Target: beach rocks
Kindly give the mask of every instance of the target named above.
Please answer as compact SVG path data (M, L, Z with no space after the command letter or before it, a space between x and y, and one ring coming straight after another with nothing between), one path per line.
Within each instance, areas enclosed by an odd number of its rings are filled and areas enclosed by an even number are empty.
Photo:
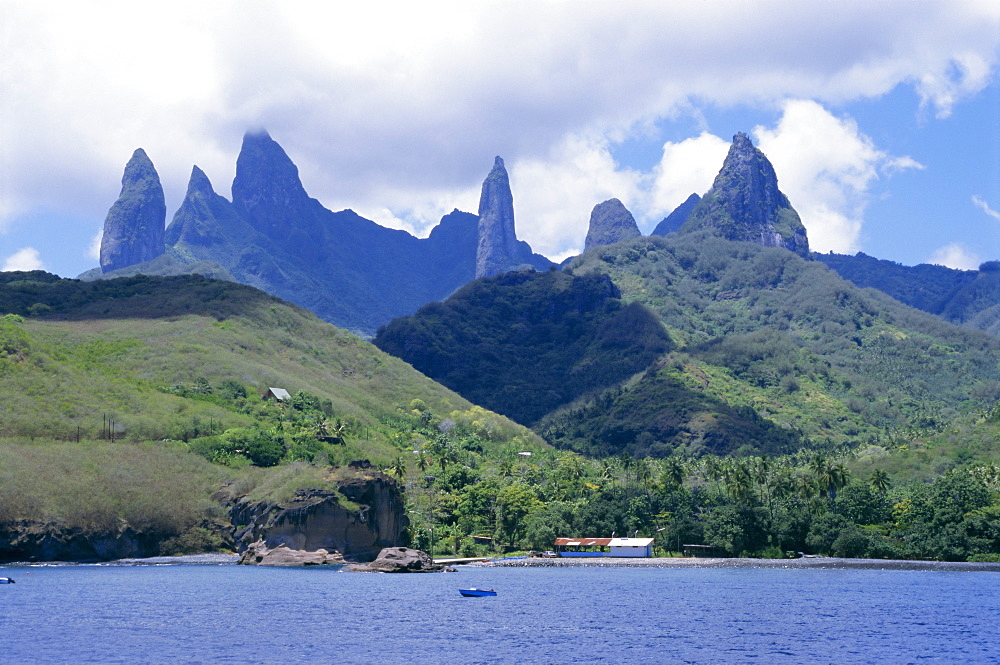
M296 550L284 545L269 549L265 541L261 539L248 546L243 552L238 563L248 565L289 566L334 565L341 565L345 563L343 556L337 552L329 552L325 549L319 549L314 551Z
M405 547L392 547L383 549L375 560L367 564L358 564L349 566L348 570L359 572L410 573L453 571L444 565L435 564L431 556L422 551Z

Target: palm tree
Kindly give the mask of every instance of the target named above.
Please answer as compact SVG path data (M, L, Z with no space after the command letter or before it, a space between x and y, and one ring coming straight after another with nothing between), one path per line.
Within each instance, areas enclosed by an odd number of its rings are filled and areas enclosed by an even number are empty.
M402 456L397 456L389 465L386 470L389 475L392 475L401 480L406 476L406 463Z
M889 475L883 470L879 469L874 469L870 477L869 481L871 488L878 493L885 493L888 489L890 485Z

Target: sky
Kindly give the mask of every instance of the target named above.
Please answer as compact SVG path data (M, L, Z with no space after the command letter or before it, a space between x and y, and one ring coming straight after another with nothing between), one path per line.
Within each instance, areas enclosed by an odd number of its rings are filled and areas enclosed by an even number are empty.
M366 3L226 1L157 3L0 0L0 270L44 269L69 278L96 266L103 219L119 194L123 167L137 146L145 149L161 176L170 220L183 198L193 164L205 170L217 192L228 198L243 134L265 128L297 165L306 191L332 211L350 208L371 220L424 237L453 208L473 212L495 155L504 157L512 185L517 235L555 261L581 252L593 206L615 196L630 209L645 234L688 196L709 190L735 132L745 132L773 163L782 189L801 216L814 251L865 254L910 265L928 262L969 270L1000 255L1000 4L994 0L841 0L824 4L782 0L586 1L370 2Z

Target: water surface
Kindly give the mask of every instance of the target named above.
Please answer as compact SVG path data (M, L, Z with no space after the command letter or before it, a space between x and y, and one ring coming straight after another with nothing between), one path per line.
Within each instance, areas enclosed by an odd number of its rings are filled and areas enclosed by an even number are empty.
M571 568L462 568L451 574L393 575L350 573L312 568L285 569L223 565L90 566L18 567L0 568L0 576L13 576L18 583L0 587L0 625L3 663L537 663L1000 663L1000 573L861 570ZM459 587L496 588L496 598L462 598Z

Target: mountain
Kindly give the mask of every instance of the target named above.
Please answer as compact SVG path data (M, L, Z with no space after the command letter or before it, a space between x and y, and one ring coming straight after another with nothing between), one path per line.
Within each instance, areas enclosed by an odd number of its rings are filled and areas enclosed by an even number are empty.
M164 225L166 213L164 194L157 172L145 152L140 148L135 151L124 170L120 195L109 211L105 219L100 256L101 271L107 272L154 259L164 253Z
M784 194L779 190L775 171L766 156L754 146L746 134L737 133L734 139L723 165L711 188L695 206L681 230L687 232L705 229L726 239L750 242L769 247L783 247L803 256L808 256L809 252L806 231L799 217Z
M701 199L699 195L692 193L689 197L657 225L650 235L665 236L669 233L677 231L681 229L696 206Z
M483 217L456 210L445 216L426 238L419 239L404 231L385 228L350 211L331 212L306 194L293 161L266 132L246 133L238 159L232 202L216 193L204 171L194 166L186 195L160 242L165 249L138 262L118 261L101 273L94 271L80 276L85 279L134 274L168 275L192 272L230 279L261 289L313 311L323 319L363 335L372 335L379 326L398 316L409 314L425 303L440 300L475 277L478 253L490 253L493 226L503 230L504 269L525 265L544 268L551 264L513 236L512 200L501 159L484 185ZM147 227L128 211L135 208L116 204L114 233L106 232L102 246L138 242L137 229ZM130 183L135 168L128 168L126 175Z
M891 261L877 259L860 252L852 256L831 253L825 254L814 253L813 258L827 265L842 277L861 287L875 288L910 306L938 315L950 322L1000 335L1000 262L993 261L984 263L976 270L958 270L936 265L922 264L915 266L907 266Z
M506 169L502 157L496 156L494 165L483 184L479 206L478 239L475 278L491 276L523 267L546 268L552 264L543 257L533 254L529 245L516 237L512 194Z
M585 242L585 251L600 245L607 245L641 236L639 228L633 216L616 197L596 205L592 212Z
M819 263L782 249L687 233L667 239L648 237L597 248L571 261L564 271L575 278L610 278L625 303L641 304L654 313L670 335L672 349L608 389L544 401L545 408L558 401L559 407L523 420L555 445L593 454L670 455L785 453L801 448L831 450L890 442L901 432L943 427L963 413L990 407L1000 396L1000 340L977 331L955 327L934 316L911 309L878 292L859 289ZM515 320L509 303L532 303L534 282L511 283L503 296L471 298L478 286L465 287L459 302L450 301L418 311L405 325L385 328L396 332L390 351L414 363L423 349L445 347L451 359L494 352L491 366L518 364L520 385L544 385L554 371L567 371L567 360L508 345L502 341ZM507 378L466 372L454 387L484 403L503 404ZM452 308L462 310L463 329L477 334L452 335L458 319L445 313Z
M584 394L619 383L644 368L673 346L669 336L651 312L641 305L622 303L619 291L605 275L578 277L553 270L544 272L522 271L476 280L455 293L447 301L423 306L414 316L398 319L380 330L373 343L386 352L403 358L418 370L477 403L524 424L533 424L551 410Z

